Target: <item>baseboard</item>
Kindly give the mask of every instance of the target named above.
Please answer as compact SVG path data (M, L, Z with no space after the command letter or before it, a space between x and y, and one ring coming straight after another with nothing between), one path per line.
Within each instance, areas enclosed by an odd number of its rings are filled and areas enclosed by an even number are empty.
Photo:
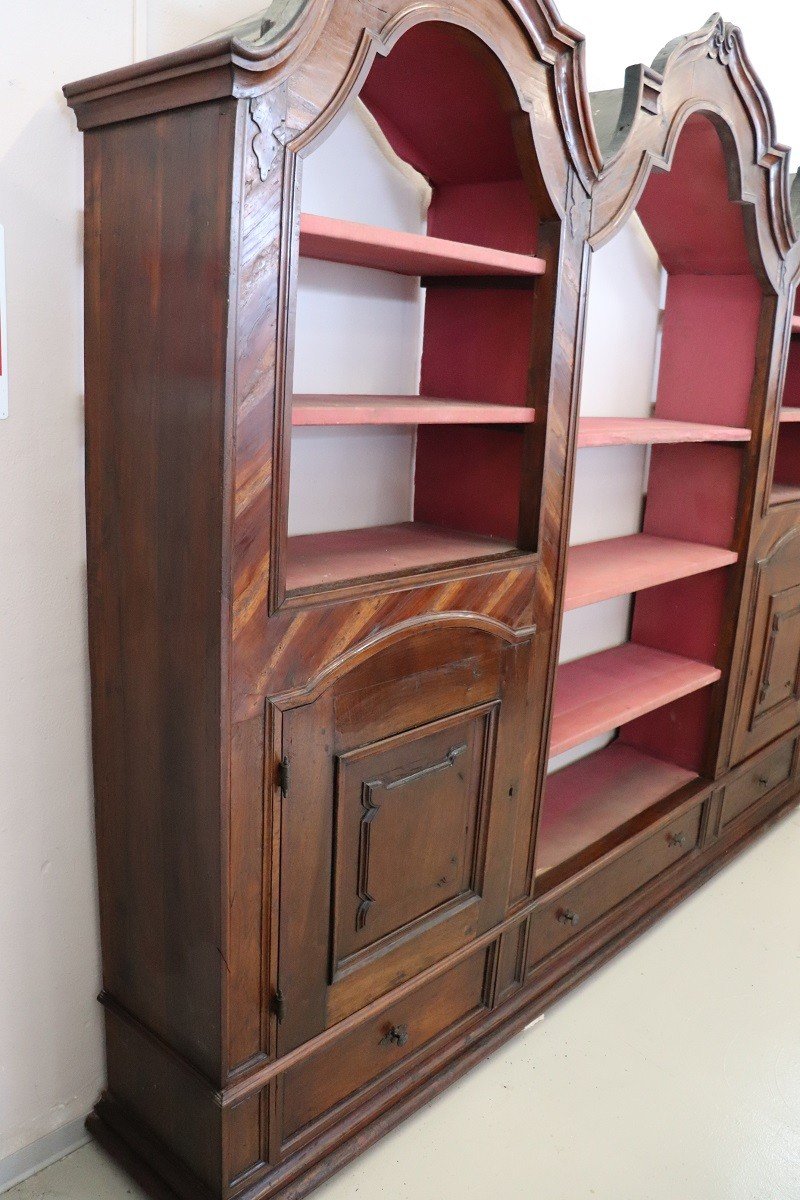
M58 1128L27 1146L0 1160L0 1194L7 1190L88 1142L90 1137L85 1124L85 1117L80 1117Z

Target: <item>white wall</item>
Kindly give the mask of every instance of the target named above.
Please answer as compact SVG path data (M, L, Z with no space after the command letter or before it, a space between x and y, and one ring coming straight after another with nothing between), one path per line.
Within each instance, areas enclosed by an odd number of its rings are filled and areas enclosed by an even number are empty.
M0 817L0 1187L5 1166L24 1163L17 1151L83 1117L95 1098L103 1073L97 991L99 976L91 823L82 496L80 215L82 187L80 138L60 95L60 83L189 43L253 12L259 0L27 0L24 5L5 0L0 6L0 221L6 228L9 300L10 418L0 424ZM650 60L666 39L700 26L708 12L697 0L675 0L668 6L571 0L562 15L589 37L588 69L591 87L618 87L629 61ZM781 138L800 144L795 62L800 16L790 5L783 8L777 37L773 10L755 0L741 0L729 15L745 27L750 52L774 99ZM592 325L584 390L584 409L608 387L612 350ZM595 264L591 304L599 312L612 301L613 268ZM31 1150L30 1164L59 1145L52 1139ZM598 631L582 631L572 622L573 649ZM640 468L632 462L629 484Z
M0 5L0 222L5 226L7 257L10 417L0 424L0 928L0 1159L85 1112L102 1079L101 1043L94 995L99 982L91 814L83 515L81 268L82 169L80 143L59 92L61 82L131 57L131 26L101 0L72 6L67 16L60 0L37 0L36 5Z
M295 350L294 390L298 393L404 395L418 392L424 293L414 278L340 264L302 260L299 268ZM293 434L290 471L289 534L298 534L389 524L411 520L415 435L410 428L297 429ZM302 178L302 209L312 214L376 224L413 233L425 232L429 192L421 176L399 164L364 107L358 104L344 116L331 134L304 159Z

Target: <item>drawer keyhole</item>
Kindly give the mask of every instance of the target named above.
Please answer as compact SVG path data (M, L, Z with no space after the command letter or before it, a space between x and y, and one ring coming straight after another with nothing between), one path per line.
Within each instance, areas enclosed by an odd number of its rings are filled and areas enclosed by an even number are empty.
M579 923L579 915L571 909L562 909L557 913L557 918L561 923L574 926Z
M409 1034L407 1025L401 1025L393 1026L381 1040L381 1044L389 1046L396 1046L401 1047L406 1045L409 1039Z

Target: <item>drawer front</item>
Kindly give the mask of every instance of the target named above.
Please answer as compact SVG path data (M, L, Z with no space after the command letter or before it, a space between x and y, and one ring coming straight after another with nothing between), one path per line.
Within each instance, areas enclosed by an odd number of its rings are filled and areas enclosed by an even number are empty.
M762 759L751 769L725 788L719 829L723 829L752 805L782 786L791 778L797 741L790 741L781 746L776 752Z
M702 806L691 810L639 844L633 849L536 912L532 916L527 958L527 964L530 969L659 874L689 854L697 845L700 834Z
M485 1008L487 954L485 950L472 956L444 975L417 989L380 1014L288 1071L284 1079L283 1116L283 1139L285 1143L340 1103L376 1083L425 1046L473 1018Z

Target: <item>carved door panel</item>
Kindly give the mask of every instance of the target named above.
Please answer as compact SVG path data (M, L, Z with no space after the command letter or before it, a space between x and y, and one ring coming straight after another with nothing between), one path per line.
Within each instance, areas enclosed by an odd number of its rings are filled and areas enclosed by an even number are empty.
M734 746L734 762L738 762L800 722L800 530L792 529L771 546L756 564L753 587L752 620L742 700Z
M508 644L482 630L462 629L408 637L359 663L306 703L283 713L281 748L290 768L290 784L281 806L279 985L283 1010L279 1036L281 1051L286 1051L468 943L505 916L515 830L515 805L524 753L519 743L530 646Z

